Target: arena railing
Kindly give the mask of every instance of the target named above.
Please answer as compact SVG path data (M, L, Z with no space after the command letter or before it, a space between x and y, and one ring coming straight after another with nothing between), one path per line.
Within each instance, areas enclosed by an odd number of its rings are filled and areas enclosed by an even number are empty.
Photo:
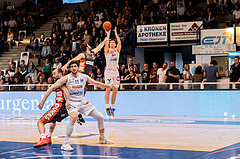
M137 83L139 84L133 83L121 83L119 89L120 90L122 91L127 90L231 90L240 89L240 82L203 82L199 83ZM3 87L7 90L15 91L32 90L42 90L42 91L46 90L50 88L51 84L22 84L14 85L16 84L11 84L9 85L0 85L0 88ZM92 85L88 85L86 90L105 90Z

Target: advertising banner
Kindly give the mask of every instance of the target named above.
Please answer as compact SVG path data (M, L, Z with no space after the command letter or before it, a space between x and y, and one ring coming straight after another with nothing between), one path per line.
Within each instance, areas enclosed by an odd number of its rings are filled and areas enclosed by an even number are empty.
M201 45L216 45L233 44L234 42L234 28L225 28L221 29L211 29L201 30Z
M167 40L167 24L154 24L152 25L138 25L137 28L137 41L138 43L151 42L166 42Z
M187 22L171 23L170 26L170 40L172 41L176 41L193 40L197 40L197 31L202 24L204 22L200 21L194 21L192 22Z
M223 45L223 44L221 45L192 45L192 54L226 54L230 51L236 51L236 44L227 44Z

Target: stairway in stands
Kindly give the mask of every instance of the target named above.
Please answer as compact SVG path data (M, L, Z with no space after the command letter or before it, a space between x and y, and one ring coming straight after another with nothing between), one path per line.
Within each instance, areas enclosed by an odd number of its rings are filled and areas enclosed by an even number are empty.
M63 8L56 16L52 17L49 21L44 23L40 28L34 31L34 33L38 39L43 32L45 35L45 37L49 37L51 36L52 26L53 22L54 24L55 19L59 19L59 21L61 24L62 26L65 13L68 13L70 17L70 15L74 12L73 11L76 6L76 4L65 4ZM0 56L0 70L5 70L9 67L8 66L10 59L12 59L19 62L21 53L25 51L25 47L26 43L21 43L23 44L19 44L19 46L13 46L13 48L3 52ZM80 7L83 9L87 9L88 5L88 3L80 3ZM37 59L35 58L34 60L33 58L29 60L32 61L33 61L36 66ZM26 41L29 43L29 40L31 36L28 36ZM31 54L32 52L32 50L28 50Z

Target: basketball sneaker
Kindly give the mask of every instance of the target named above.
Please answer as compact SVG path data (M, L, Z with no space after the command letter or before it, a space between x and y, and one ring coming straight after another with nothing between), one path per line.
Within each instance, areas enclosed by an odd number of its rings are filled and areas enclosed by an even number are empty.
M61 147L62 150L69 151L73 151L74 150L71 146L69 142L65 143L63 143L63 145Z
M48 144L52 144L51 137L52 136L46 136L47 145Z
M81 124L86 122L85 121L82 116L83 115L79 114L78 115L77 123L80 125L83 125Z
M113 141L110 140L105 137L101 138L100 136L99 138L99 144L113 144Z
M38 148L44 146L46 146L48 143L46 138L40 138L39 142L32 146L35 148Z
M115 108L110 108L110 112L112 117L114 117L114 114Z
M110 116L111 116L111 108L106 108L105 110L107 115Z

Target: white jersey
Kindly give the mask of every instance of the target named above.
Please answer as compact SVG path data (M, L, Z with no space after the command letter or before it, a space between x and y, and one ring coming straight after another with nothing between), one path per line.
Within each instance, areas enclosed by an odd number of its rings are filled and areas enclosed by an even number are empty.
M81 73L79 73L78 77L74 77L70 74L67 75L68 79L66 85L67 89L68 87L69 93L69 98L70 102L78 101L86 99L84 97L84 91L87 79L87 75L85 75Z
M118 67L119 59L119 53L116 48L114 51L114 49L110 49L109 47L109 52L105 54L106 62L106 70L118 70L119 66Z

